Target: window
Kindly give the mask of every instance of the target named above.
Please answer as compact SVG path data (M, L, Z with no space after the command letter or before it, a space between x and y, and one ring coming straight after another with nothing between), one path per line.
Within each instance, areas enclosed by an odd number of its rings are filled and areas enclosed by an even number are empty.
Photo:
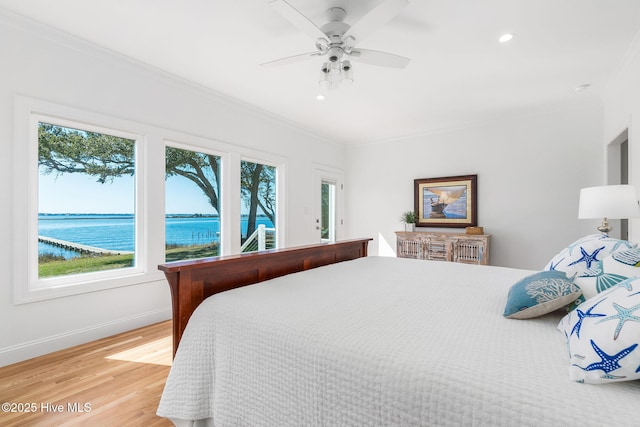
M240 165L241 179L240 187L241 199L241 252L258 251L277 247L276 230L277 183L276 182L277 170L274 166L243 160Z
M79 125L72 127L49 120L37 122L38 148L38 279L49 278L134 267L135 263L136 236L135 229L135 140L118 136Z
M322 180L321 187L321 220L320 225L321 237L321 241L335 241L335 235L336 197L336 183L332 181Z
M221 157L217 155L168 146L166 150L165 225L165 258L167 262L220 255L221 229Z
M11 206L15 220L12 239L14 303L19 304L138 284L166 280L156 265L166 262L273 248L284 241L283 219L276 206L284 200L285 160L262 152L240 151L236 146L152 126L16 95L15 143L13 153L13 196ZM249 161L243 155L253 156Z
M314 188L313 195L314 206L313 211L313 225L316 238L321 242L328 242L335 241L343 237L343 224L341 210L343 204L343 175L342 171L334 169L329 169L325 166L318 165L314 171L314 179L313 184Z
M94 113L31 98L15 96L15 141L13 153L13 230L12 246L13 262L12 275L14 304L20 304L162 279L162 273L149 266L160 263L148 255L149 235L143 222L147 207L154 212L154 201L146 200L147 144L138 124Z

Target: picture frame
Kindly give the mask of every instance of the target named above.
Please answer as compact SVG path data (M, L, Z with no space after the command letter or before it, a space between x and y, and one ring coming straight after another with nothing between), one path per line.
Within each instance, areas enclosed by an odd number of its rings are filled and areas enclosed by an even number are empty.
M416 227L462 227L477 226L477 175L464 175L447 177L414 179L414 208L417 215Z

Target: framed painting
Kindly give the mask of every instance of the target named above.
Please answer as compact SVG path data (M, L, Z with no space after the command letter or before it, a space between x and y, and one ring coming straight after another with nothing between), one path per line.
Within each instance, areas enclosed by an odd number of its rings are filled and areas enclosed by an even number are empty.
M465 227L477 225L477 175L418 179L414 179L414 208L417 215L416 227Z

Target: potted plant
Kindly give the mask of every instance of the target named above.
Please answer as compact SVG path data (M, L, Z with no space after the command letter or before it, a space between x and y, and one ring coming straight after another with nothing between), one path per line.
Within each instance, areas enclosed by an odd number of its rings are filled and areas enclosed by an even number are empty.
M405 225L405 231L411 232L415 231L415 225L417 217L415 212L413 211L407 211L401 214L401 220Z

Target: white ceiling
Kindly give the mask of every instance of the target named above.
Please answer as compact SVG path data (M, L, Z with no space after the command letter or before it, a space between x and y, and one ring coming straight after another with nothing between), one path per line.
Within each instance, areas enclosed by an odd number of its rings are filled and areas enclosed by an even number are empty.
M263 62L314 50L314 42L274 10L267 0L0 0L0 6L57 28L157 68L288 119L316 133L344 143L360 143L398 138L471 122L493 120L573 102L586 101L600 96L609 77L619 66L640 28L640 0L413 0L399 14L357 46L390 52L413 59L405 70L389 69L354 62L354 85L329 92L325 100L317 101L320 58L275 68L260 67ZM351 24L381 0L288 0L318 25L323 25L325 9L340 5L349 13L345 21ZM500 44L496 39L504 32L517 34L510 43ZM575 92L573 88L584 83L592 84L587 91Z

